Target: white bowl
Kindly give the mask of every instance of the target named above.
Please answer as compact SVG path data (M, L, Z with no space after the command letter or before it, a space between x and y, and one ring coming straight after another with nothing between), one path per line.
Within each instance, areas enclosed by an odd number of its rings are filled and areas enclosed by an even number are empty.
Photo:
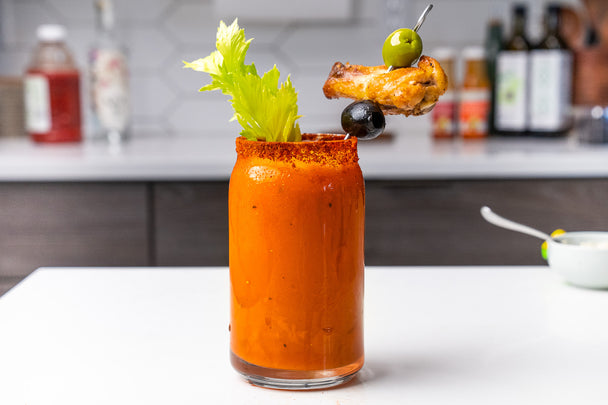
M574 285L587 288L604 289L608 288L608 232L567 232L548 241L547 248L548 263L551 269L562 276L565 280Z

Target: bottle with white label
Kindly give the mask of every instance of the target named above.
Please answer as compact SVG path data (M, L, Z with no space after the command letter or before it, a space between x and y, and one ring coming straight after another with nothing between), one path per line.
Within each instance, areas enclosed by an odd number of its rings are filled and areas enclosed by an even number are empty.
M64 26L48 24L38 27L37 32L38 44L34 52L26 73L24 81L24 92L26 131L35 142L75 142L81 140L80 94L79 79L79 72L70 53L65 44L66 32Z
M97 35L95 43L89 54L89 66L91 101L93 116L93 126L94 136L107 138L111 142L119 142L125 139L128 133L130 120L130 101L126 53L124 49L116 39L114 32L114 14L111 0L97 0L95 4L97 19Z
M525 32L527 8L523 5L515 5L513 9L512 34L496 57L494 129L497 134L506 135L525 135L527 130L528 101L527 96L529 57L530 46Z
M557 136L565 134L571 128L572 66L572 52L559 34L560 10L559 5L549 4L546 9L545 20L545 36L540 42L530 53L529 128L532 135L545 136Z

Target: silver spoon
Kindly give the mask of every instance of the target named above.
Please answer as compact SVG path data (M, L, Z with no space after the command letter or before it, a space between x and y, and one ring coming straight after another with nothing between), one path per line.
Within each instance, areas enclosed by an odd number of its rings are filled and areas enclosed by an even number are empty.
M429 3L420 16L416 24L413 29L413 31L417 32L420 28L425 20L428 14L433 7L433 5ZM388 67L387 72L391 72L394 68L392 65Z
M526 234L536 237L543 240L549 240L553 238L551 236L541 231L519 223L513 221L500 216L495 213L487 206L483 206L480 211L483 218L490 223L502 228Z

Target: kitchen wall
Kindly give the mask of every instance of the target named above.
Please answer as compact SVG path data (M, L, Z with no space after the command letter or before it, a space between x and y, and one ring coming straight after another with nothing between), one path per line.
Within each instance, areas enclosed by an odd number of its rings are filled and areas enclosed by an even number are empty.
M145 136L151 134L211 136L219 132L237 132L237 123L228 123L232 111L224 95L212 93L199 94L196 90L208 81L206 75L181 68L183 60L191 60L205 56L213 50L216 27L218 22L217 3L223 0L114 0L120 34L129 50L133 103L133 127L135 136ZM339 129L339 115L348 101L325 100L321 92L321 87L334 61L348 61L359 64L382 64L380 49L385 36L398 26L413 26L418 16L427 4L428 0L351 0L345 0L351 17L328 20L313 17L298 21L275 20L265 21L245 15L238 15L248 37L255 37L248 56L260 70L268 70L274 62L285 76L289 72L300 96L301 127L308 132ZM0 0L0 75L19 75L24 69L35 40L35 29L41 23L60 23L67 26L69 34L68 43L81 67L85 68L87 51L95 36L93 0ZM483 43L486 22L492 16L499 16L508 26L509 2L484 0L434 0L434 8L420 32L425 44L425 53L432 54L433 47L449 45L456 48ZM428 127L428 117L389 120L387 126L395 132L419 131ZM540 17L545 0L528 1L530 9L530 36L538 38ZM324 11L322 7L313 11L321 17ZM578 6L576 0L561 2ZM225 14L226 21L231 21L233 16Z

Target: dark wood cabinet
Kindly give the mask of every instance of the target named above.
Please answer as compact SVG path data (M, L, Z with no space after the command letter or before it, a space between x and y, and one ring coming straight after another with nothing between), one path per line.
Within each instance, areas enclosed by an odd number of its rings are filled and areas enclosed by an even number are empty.
M210 181L205 182L45 183L0 183L0 294L36 268L42 266L201 266L228 264L228 181ZM531 180L366 181L366 265L493 265L544 264L540 254L541 241L528 236L497 228L482 219L478 211L482 205L489 205L500 214L548 232L558 228L569 230L608 230L608 179L539 179Z
M149 244L147 213L147 193L145 184L100 183L1 183L0 188L0 277L22 277L41 266L140 266L148 264Z
M548 232L561 228L567 230L608 230L608 180L603 179L543 180L471 180L449 181L389 181L367 182L366 187L366 265L532 265L545 263L540 254L541 241L529 236L498 228L485 222L479 212L481 206L488 205L501 215Z
M153 212L155 235L155 264L161 266L228 266L228 182L188 182L186 183L159 183L154 186L154 201Z
M23 277L12 277L4 276L0 275L0 297L6 292L19 282Z

